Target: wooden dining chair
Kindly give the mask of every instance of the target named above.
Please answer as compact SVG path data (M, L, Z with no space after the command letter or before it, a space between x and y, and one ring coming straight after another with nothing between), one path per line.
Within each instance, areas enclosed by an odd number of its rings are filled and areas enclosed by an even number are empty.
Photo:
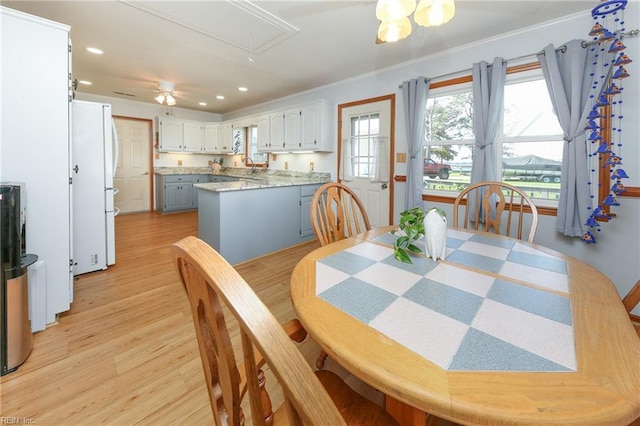
M367 213L363 204L356 194L346 185L336 182L330 182L323 185L316 190L311 203L311 221L316 237L321 245L326 245L371 229L371 227Z
M489 232L492 227L494 233L510 236L522 239L523 231L527 222L525 218L530 214L531 218L527 242L533 242L538 224L538 214L537 209L530 197L519 188L502 182L487 181L472 184L460 192L454 203L453 210L453 227L459 227L459 209L463 209L464 213L461 227L465 229L471 229ZM511 229L513 224L516 229Z
M314 232L319 243L323 246L371 229L371 227L365 207L357 195L346 185L336 182L328 182L317 189L311 203L311 221ZM328 356L326 352L321 351L316 360L316 367L321 370Z
M631 318L631 312L634 308L640 304L640 278L631 289L624 297L622 300L624 306L630 316L630 318L633 322L633 318ZM634 326L639 336L640 336L640 324L634 324Z
M301 342L307 335L297 320L288 321L283 327L233 267L215 250L198 238L189 236L171 246L173 258L189 300L212 411L216 425L244 426L245 420L241 405L244 396L248 396L253 425L271 425L276 417L285 416L289 424L328 425L351 424L392 425L398 423L382 408L354 391L334 373L320 370L315 374L291 339ZM265 389L263 369L265 362L282 388L285 404L273 414L269 396ZM231 339L229 326L239 325L242 357L237 358ZM225 316L226 311L237 321L230 324ZM284 424L281 417L277 424Z

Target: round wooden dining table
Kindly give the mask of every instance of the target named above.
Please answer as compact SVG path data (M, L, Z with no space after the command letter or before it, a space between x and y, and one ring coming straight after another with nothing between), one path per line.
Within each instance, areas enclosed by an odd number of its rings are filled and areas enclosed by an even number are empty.
M315 249L299 262L291 275L290 292L296 315L310 335L331 358L355 376L387 395L387 410L403 424L426 424L426 413L463 425L626 425L640 423L640 342L613 283L598 270L576 259L541 246L496 235L448 229L446 259L434 261L416 254L411 265L393 259L393 226L380 228Z

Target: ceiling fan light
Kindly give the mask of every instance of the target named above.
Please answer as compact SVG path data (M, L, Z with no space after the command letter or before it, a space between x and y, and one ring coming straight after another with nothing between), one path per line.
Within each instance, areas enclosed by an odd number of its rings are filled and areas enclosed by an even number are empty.
M162 104L164 101L164 94L159 94L161 95L158 95L155 99L158 103Z
M175 84L170 82L164 81L159 81L158 84L159 89L166 94L172 92L175 88Z
M166 97L166 101L167 105L172 106L173 106L176 104L176 100L175 99L171 94L167 94Z
M416 9L414 15L414 19L417 24L425 27L442 25L452 19L455 13L455 5L454 0L421 0Z
M388 21L382 21L378 29L378 38L385 42L394 42L408 37L412 31L412 25L407 16L399 19Z
M376 6L376 16L379 21L388 21L397 20L410 15L414 10L416 6L416 0L378 0Z

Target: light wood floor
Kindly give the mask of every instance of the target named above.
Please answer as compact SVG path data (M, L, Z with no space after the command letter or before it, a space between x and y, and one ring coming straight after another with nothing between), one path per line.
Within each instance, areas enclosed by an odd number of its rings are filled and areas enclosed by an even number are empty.
M197 234L197 212L170 214L144 213L118 216L116 220L117 264L107 270L76 276L74 301L71 310L60 315L59 322L34 335L34 349L25 363L17 371L0 378L0 416L18 417L24 423L43 425L145 424L149 425L212 424L213 420L209 406L188 303L170 257L169 246L183 237ZM290 273L299 259L316 247L318 243L312 242L242 264L236 267L281 322L294 317L288 291ZM381 395L351 376L346 379L356 389L377 402L381 402ZM299 346L312 366L318 351L316 343L308 341ZM275 408L280 404L281 396L273 378L267 374L268 386ZM347 373L331 362L328 367L345 377Z

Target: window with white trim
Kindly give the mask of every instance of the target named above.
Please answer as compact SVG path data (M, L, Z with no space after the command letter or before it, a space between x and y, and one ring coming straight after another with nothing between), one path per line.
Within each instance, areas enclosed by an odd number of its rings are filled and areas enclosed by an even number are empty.
M561 128L555 115L541 69L508 73L505 88L503 113L498 141L498 151L501 155L496 168L503 181L522 188L539 204L551 206L556 205L559 196L563 141ZM424 193L455 196L458 192L469 184L472 161L474 139L473 132L473 101L471 81L459 84L453 84L430 90L425 117L424 172Z

